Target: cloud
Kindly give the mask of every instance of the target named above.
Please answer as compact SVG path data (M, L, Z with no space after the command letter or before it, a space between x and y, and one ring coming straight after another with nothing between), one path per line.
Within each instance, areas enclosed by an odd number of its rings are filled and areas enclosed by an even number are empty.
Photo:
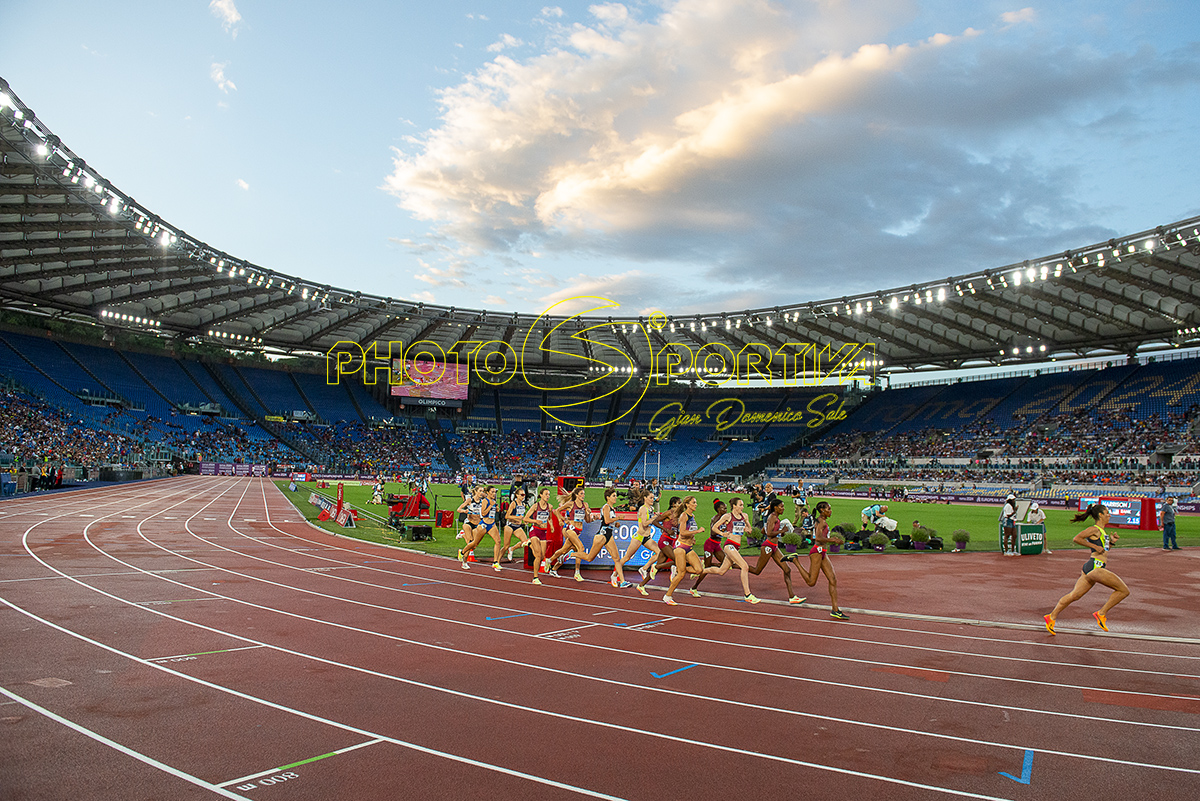
M1005 12L1000 16L1001 21L1008 25L1014 25L1027 22L1032 22L1036 19L1037 15L1036 11L1031 7L1027 7L1016 11Z
M250 187L248 183L242 179L238 178L235 183L238 187L244 191L248 191Z
M525 261L534 252L604 263L631 301L654 282L679 281L682 288L660 302L668 311L723 297L823 297L895 285L914 272L941 277L1109 237L1082 187L1081 160L1046 152L1043 142L1137 100L1148 86L1195 80L1196 53L1181 58L1187 68L1166 70L1156 54L1024 41L1004 29L937 31L904 42L894 31L912 28L912 9L907 1L782 4L761 0L719 3L680 0L657 6L592 5L588 24L544 20L548 39L521 60L505 52L440 93L440 123L397 150L385 187L408 213L449 242L462 259L489 256ZM1006 13L1005 23L1031 21L1034 11ZM590 283L578 275L559 293Z
M489 17L483 14L467 13L466 16L469 19L479 21L488 21Z
M504 298L494 295L488 295L482 299L483 307L491 307L507 305L508 301Z
M435 297L431 291L416 291L408 294L408 299L426 303L435 303Z
M243 18L235 6L234 0L211 0L209 7L211 13L221 21L223 29L235 38L237 35L237 24Z
M506 33L501 35L501 39L496 42L486 47L487 52L500 52L506 48L517 47L523 45L524 41Z
M562 8L556 6L554 7L543 7L540 13L542 17L551 18L560 18L564 16L564 13Z
M217 86L222 92L227 94L231 90L236 90L236 85L230 80L226 78L224 70L228 63L213 63L210 68L210 77Z

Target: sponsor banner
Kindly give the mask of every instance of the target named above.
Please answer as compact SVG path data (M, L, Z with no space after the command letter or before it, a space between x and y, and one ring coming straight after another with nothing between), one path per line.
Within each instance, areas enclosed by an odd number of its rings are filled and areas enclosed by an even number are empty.
M259 464L255 465L224 463L200 462L200 475L215 476L254 476L265 477L269 475L267 465ZM282 478L288 478L290 473L274 474Z
M309 499L309 503L327 512L328 512L334 509L335 503L326 497L314 492L310 492Z
M339 504L334 500L314 492L310 492L309 503L320 509L341 526L345 528L355 527L354 520L349 506L342 506L339 510Z
M911 502L927 502L944 503L948 501L952 503L970 503L987 504L999 506L1003 505L1004 499L1000 497L968 494L936 493L916 493L910 492L907 499ZM1057 508L1073 508L1073 502L1063 498L1054 498L1046 499L1030 496L1022 500L1035 500L1040 507Z

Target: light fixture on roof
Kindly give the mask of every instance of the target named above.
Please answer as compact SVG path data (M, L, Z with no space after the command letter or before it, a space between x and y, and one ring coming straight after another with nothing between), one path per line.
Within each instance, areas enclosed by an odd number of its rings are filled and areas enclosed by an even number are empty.
M894 295L890 301L889 305L890 309L895 310L898 308L899 304L898 300Z
M944 302L946 295L945 289L946 288L942 287L938 289L937 296L937 300L940 302Z
M43 158L47 157L49 154L49 148L43 143L39 143L34 148L36 155Z

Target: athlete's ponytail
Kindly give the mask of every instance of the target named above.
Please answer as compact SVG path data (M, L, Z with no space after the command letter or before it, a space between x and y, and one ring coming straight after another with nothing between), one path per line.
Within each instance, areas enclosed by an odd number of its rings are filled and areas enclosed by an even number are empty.
M1102 503L1098 502L1087 507L1087 509L1073 517L1070 522L1077 523L1089 518L1098 521L1100 513L1108 511Z

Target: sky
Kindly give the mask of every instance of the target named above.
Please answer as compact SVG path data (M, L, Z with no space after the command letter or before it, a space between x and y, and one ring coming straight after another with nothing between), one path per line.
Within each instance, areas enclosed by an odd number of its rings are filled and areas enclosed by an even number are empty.
M260 266L353 290L444 305L535 313L578 295L617 301L621 315L710 312L798 303L933 280L1043 256L1200 214L1200 20L1190 2L994 2L683 0L652 3L356 2L4 0L0 5L0 75L50 129L113 185L191 236Z

